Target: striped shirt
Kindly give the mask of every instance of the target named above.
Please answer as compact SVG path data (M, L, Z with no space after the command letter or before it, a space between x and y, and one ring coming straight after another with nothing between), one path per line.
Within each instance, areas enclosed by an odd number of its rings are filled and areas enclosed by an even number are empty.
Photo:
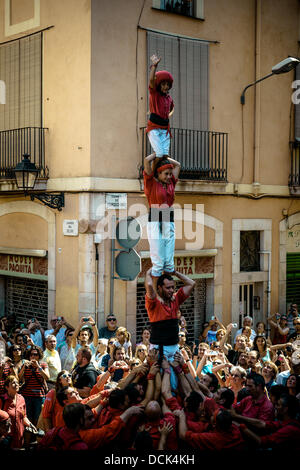
M33 367L25 367L24 376L24 384L20 393L25 397L43 397L46 395L45 380L41 374L38 370L33 369ZM47 370L48 367L46 363L39 363L40 366L43 370Z

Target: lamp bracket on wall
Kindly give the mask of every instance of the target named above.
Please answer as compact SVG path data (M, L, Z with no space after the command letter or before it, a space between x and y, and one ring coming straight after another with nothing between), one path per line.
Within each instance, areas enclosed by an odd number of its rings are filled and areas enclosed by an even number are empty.
M37 199L43 203L44 204L53 209L58 209L56 210L61 211L64 206L64 194L65 193L61 192L60 193L50 194L51 193L46 193L30 194L31 200Z

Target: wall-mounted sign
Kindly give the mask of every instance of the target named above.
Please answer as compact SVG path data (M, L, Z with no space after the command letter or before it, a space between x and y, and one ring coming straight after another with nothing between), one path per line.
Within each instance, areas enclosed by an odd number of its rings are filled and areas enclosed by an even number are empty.
M22 277L32 278L44 280L47 280L48 274L48 259L46 258L37 257L22 255L6 255L0 254L0 275Z
M78 220L66 220L66 218L63 222L63 234L66 236L78 236Z
M195 257L189 256L185 257L176 257L174 258L175 270L183 274L187 275L191 275L195 274Z
M127 209L127 194L125 193L107 193L106 196L106 209Z
M25 256L13 255L9 255L8 258L8 271L13 272L17 272L30 274L33 273L33 257Z
M291 230L287 230L286 241L286 251L291 253L296 252L300 252L300 229L299 225Z
M176 250L174 260L175 270L194 279L198 279L205 278L209 279L214 277L214 257L212 256L196 257L198 256L176 256ZM142 269L139 275L139 279L144 279L147 271L152 265L150 258L142 258Z

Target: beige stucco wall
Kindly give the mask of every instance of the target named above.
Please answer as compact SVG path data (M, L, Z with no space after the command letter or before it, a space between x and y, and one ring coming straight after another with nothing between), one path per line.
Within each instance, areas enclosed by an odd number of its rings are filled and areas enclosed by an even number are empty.
M232 280L232 219L269 219L272 223L272 267L271 280L272 284L271 301L271 311L277 310L279 305L279 292L278 288L279 278L279 225L282 219L282 209L288 209L290 215L300 211L300 201L294 201L292 208L289 208L289 203L288 199L280 198L264 198L257 200L242 197L196 196L176 196L176 203L183 205L184 203L193 204L193 209L195 209L197 204L204 204L204 210L206 215L212 216L223 222L223 237L224 243L222 256L223 256L222 280L223 284L222 295L223 295L222 306L223 320L228 323L231 319L232 307L232 292L231 288ZM126 282L119 280L114 280L115 287L114 310L119 315L121 320L125 322L127 301ZM105 278L105 311L108 312L110 305L109 301L110 277L110 241L105 241L105 256L108 261L106 265ZM206 227L204 233L204 244L203 248L215 248L215 231ZM136 246L137 251L150 249L147 240L142 240ZM183 249L186 240L176 240L176 245L175 249ZM137 198L129 195L128 200L137 203ZM115 247L120 247L117 243Z
M63 219L70 220L78 219L78 195L67 194L65 198L65 206L61 212L56 212L56 313L65 316L75 327L78 321L78 237L68 236L64 236L63 231Z
M0 5L0 16L3 20L0 24L0 42L5 42L48 27L54 26L43 33L43 126L49 129L46 134L46 163L50 170L50 178L60 177L85 176L90 175L90 67L91 55L90 51L91 17L90 0L66 0L62 2L58 0L40 0L40 15L38 24L35 28L26 29L21 33L5 36L4 25L5 3L1 0ZM27 20L33 13L32 2L28 1L22 2L13 2L12 14L14 22Z
M109 2L93 2L92 35L92 174L107 177L117 176L133 178L137 176L137 167L141 159L140 151L141 143L136 134L136 127L145 125L147 108L146 59L146 31L136 29L143 2L132 0L129 4L120 0ZM210 130L229 132L229 182L253 183L254 87L247 90L244 108L244 177L241 182L242 170L242 107L240 103L240 96L244 87L255 80L255 1L222 0L205 2L205 21L199 21L151 9L151 0L146 0L140 20L141 27L211 40L219 40L220 44L211 44L209 78ZM258 142L260 148L259 183L287 185L289 170L289 117L291 100L293 73L276 76L261 84L261 136ZM298 26L298 5L296 0L290 0L286 2L266 0L262 4L261 12L260 61L260 77L270 73L272 66L290 54L297 54ZM275 115L279 119L269 119Z
M47 222L39 217L31 214L22 214L15 212L17 213L8 214L0 217L0 246L11 248L9 247L43 250L48 250L48 231Z

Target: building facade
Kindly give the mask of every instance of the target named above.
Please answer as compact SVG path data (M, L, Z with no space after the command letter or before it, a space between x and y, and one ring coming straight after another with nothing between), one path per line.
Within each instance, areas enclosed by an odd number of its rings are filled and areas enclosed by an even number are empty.
M99 326L103 325L106 314L113 310L137 340L147 320L144 305L144 275L150 263L146 233L147 204L143 191L142 166L144 157L150 150L145 133L148 109L149 57L155 52L162 57L159 69L167 68L175 78L171 92L176 109L171 120L171 156L181 162L182 169L176 192L176 231L175 262L178 269L196 279L196 291L183 309L193 338L198 336L204 321L215 314L225 323L231 321L241 323L243 315L250 314L255 322L265 320L269 312L286 311L288 303L300 301L298 276L300 272L299 131L298 107L292 102L293 84L299 70L273 76L245 91L245 103L241 105L241 94L247 85L270 73L273 66L288 56L297 57L299 36L299 2L274 0L183 0L178 2L163 0L64 0L0 0L0 315L14 313L19 321L35 316L46 326L52 314L63 315L74 327L83 314L95 314ZM113 251L109 231L114 223L127 216L137 218L142 229L141 238L134 248L141 257L141 271L135 280L121 281L115 271L115 259L120 252ZM64 192L64 207L58 212L17 189L12 170L27 152L40 171L33 194ZM125 251L116 240L114 248Z

